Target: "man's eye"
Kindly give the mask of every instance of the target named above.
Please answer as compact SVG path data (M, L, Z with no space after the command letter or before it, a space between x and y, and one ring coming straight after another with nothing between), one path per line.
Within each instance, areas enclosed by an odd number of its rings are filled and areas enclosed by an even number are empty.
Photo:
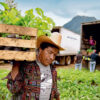
M52 54L52 52L49 52L49 54Z
M54 56L57 56L57 54L54 54Z

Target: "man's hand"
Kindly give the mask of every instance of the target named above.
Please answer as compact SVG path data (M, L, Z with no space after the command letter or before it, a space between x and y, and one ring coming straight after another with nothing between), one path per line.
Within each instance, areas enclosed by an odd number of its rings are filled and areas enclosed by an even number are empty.
M74 60L74 65L76 63L77 57L75 55Z
M16 77L19 72L19 63L17 62L15 62L12 68L11 74L12 80L15 80Z
M60 99L59 95L56 99L56 100L60 100Z
M100 52L98 54L100 57Z

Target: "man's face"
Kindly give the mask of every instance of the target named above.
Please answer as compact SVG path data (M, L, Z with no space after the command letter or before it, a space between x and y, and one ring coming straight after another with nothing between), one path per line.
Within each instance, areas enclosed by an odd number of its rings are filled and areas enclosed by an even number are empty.
M91 35L90 37L91 41L93 38Z
M39 51L39 59L42 64L46 66L50 65L55 59L56 55L57 55L59 50L57 48L53 47L49 47L51 46L48 47L43 50L40 48Z

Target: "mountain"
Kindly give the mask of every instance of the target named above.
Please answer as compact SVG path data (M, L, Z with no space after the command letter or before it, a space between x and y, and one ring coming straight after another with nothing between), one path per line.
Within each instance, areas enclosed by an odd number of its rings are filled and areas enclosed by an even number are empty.
M81 30L81 23L94 21L98 20L94 17L82 16L75 16L72 20L67 23L63 25L63 27L68 29L76 33L80 34Z

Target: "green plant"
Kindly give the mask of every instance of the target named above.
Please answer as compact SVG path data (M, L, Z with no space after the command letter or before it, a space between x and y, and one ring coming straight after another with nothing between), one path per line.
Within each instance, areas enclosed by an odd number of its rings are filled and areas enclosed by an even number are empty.
M6 86L7 80L2 80L2 78L6 77L9 72L8 70L0 70L0 100L10 100L11 98L11 94L8 90Z
M59 69L57 70L58 72L58 79L59 77L58 83L58 87L60 91L61 100L100 100L100 71L97 71L96 69L95 73L92 73L87 70L77 71L79 70L75 71L74 69Z
M15 8L11 8L8 6L9 5L3 2L0 2L0 3L4 8L4 10L0 9L0 23L3 24L15 25L20 26L31 27L36 28L38 29L38 33L37 35L39 36L47 34L50 36L52 28L56 25L55 24L53 20L51 18L44 15L44 11L40 8L36 8L35 10L37 14L37 16L33 13L33 9L32 9L25 11L25 15L23 16L22 16L20 11L19 11ZM4 33L0 35L3 35L3 37L7 37L6 36L6 35L4 36ZM21 37L24 38L24 37L25 36ZM25 37L26 39L26 36Z

